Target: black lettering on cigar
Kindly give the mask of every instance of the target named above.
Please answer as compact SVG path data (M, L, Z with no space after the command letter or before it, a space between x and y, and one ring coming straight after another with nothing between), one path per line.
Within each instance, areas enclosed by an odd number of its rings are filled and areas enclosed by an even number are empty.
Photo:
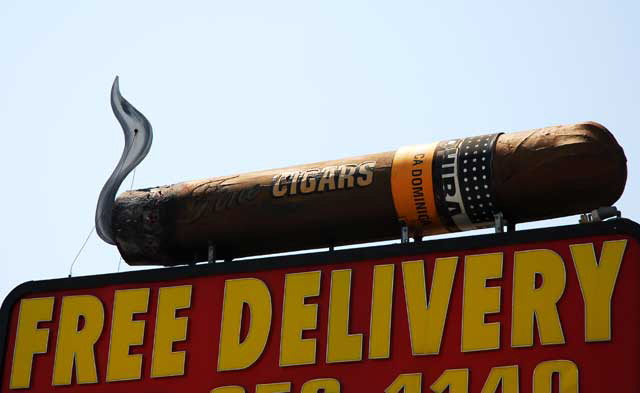
M425 193L424 188L424 182L422 177L423 171L421 168L414 168L411 172L411 179L412 197L415 211L416 211L418 220L422 226L427 226L432 223L424 197ZM413 160L413 167L418 166L423 164L424 153L414 155Z
M456 185L456 176L455 171L458 152L457 147L451 148L452 147L445 149L441 169L441 179L445 194L446 204L450 218L462 213L461 207L459 201L460 199Z
M214 194L216 198L214 202L207 205L211 206L213 211L217 212L226 210L245 205L255 200L260 190L260 185L254 185L253 187L239 190L234 190L218 189L216 193Z

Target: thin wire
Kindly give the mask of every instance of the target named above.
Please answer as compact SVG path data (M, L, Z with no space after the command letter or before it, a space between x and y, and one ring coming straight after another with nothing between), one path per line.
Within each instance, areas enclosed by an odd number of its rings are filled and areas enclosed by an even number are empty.
M83 250L88 242L89 239L95 230L95 225L94 225L89 233L86 238L84 242L77 253L70 267L69 273L68 277L72 277L72 271L75 264ZM130 189L133 189L133 183L135 179L135 173L136 169L135 167L132 173L132 180ZM132 144L135 143L135 139L137 135L137 131L136 129L132 140ZM118 264L118 273L120 270L120 263L122 259L120 256L120 260ZM121 170L122 168L118 169Z
M93 226L81 247L77 253L70 267L69 273L68 277L72 277L72 271L75 264L78 259L78 258L88 242L95 229L95 226Z
M136 171L137 167L136 169L135 167L132 173L132 177L131 184L129 190L132 190L133 188L135 179ZM122 256L120 255L118 263L117 272L120 272L122 259Z

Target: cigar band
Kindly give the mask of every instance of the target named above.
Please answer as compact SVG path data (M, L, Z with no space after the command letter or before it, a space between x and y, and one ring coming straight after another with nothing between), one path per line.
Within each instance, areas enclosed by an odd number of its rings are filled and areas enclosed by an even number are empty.
M408 226L411 234L419 236L446 232L442 227L435 203L432 173L432 165L436 143L427 145L414 145L400 148L395 152L391 170L391 188L395 209L399 220Z
M454 232L468 230L475 228L467 215L467 212L462 195L458 173L460 165L460 145L464 139L454 139L452 140L439 142L436 147L434 154L434 162L432 166L432 172L434 187L434 194L436 202L436 207L443 224L450 232Z
M498 212L492 178L492 165L496 141L500 134L491 134L467 138L444 141L437 144L434 155L433 164L433 170L434 190L437 210L443 224L449 231L466 230L488 227L493 225L494 214Z

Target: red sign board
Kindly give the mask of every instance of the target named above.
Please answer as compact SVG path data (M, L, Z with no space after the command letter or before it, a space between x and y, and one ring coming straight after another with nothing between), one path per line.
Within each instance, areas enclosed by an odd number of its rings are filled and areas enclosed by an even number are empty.
M629 220L611 222L291 256L26 283L11 292L0 313L0 392L103 392L304 393L373 392L387 393L454 392L635 392L640 384L640 227Z

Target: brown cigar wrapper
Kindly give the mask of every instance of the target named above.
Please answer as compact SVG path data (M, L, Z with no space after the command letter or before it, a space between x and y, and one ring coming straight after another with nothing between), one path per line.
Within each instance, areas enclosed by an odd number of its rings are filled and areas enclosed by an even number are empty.
M298 166L182 183L168 186L126 192L117 198L113 213L113 224L117 245L124 260L131 265L175 265L207 260L209 244L215 245L216 259L224 259L394 239L399 238L401 229L392 192L391 172L395 151ZM499 135L492 164L494 189L499 210L512 222L524 222L581 213L614 203L621 196L626 180L626 160L623 150L604 127L595 122ZM336 175L322 186L308 187L303 194L299 184L293 190L289 187L284 196L274 196L274 179L288 173L309 174L308 170L330 168L322 173L330 175L332 167L336 167ZM356 169L360 174L339 181L337 168L348 164L352 175ZM447 232L447 228L435 226L422 234Z
M518 223L565 216L586 212L600 207L613 205L621 196L626 183L627 173L626 158L623 150L609 131L603 126L593 121L572 125L547 127L535 130L504 134L499 137L496 148L496 159L493 165L495 186L498 203L505 217Z
M397 238L400 228L395 213L391 194L390 175L393 151L341 160L329 161L283 169L277 169L189 182L146 190L126 192L118 198L114 211L114 223L117 245L124 259L130 264L158 264L171 265L207 259L209 241L215 245L216 258L222 259L323 247ZM272 196L272 182L274 177L288 172L351 164L358 164L375 161L372 183L368 186L292 195L277 198Z

